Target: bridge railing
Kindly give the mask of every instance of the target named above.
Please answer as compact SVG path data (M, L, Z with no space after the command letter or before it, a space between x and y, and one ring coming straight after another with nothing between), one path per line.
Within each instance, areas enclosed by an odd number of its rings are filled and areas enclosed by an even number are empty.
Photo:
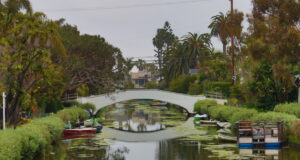
M106 96L108 97L112 95L128 91L156 91L168 93L173 94L186 96L195 97L195 98L198 97L204 97L206 96L198 95L192 95L181 93L173 92L164 90L154 89L131 89L127 90L119 90L115 92L111 93L102 94L98 95L91 95L86 97L95 97ZM78 98L80 98L79 96Z

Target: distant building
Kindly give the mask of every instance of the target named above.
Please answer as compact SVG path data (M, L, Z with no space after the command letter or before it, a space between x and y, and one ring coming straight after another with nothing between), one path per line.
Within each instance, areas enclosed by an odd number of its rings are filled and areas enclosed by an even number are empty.
M135 88L144 88L146 83L147 83L151 81L155 81L156 79L152 76L151 72L145 71L140 71L138 72L134 72L130 73L131 75L131 80L134 85L135 85Z

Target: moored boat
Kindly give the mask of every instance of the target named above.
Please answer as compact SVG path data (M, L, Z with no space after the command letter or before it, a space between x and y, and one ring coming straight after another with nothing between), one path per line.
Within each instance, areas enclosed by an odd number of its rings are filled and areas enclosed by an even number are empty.
M219 122L218 121L210 120L202 120L200 121L202 125L203 124L215 125Z
M223 134L219 134L218 137L219 140L226 142L237 142L237 137L228 136Z
M74 129L66 129L62 132L66 135L70 135L81 134L95 134L97 133L97 129L95 128L78 128Z

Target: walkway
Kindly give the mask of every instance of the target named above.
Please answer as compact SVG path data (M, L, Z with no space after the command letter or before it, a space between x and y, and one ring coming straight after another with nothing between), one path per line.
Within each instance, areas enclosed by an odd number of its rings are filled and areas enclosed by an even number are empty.
M108 95L107 94L96 96L79 98L78 100L83 103L93 103L96 107L97 111L98 110L107 106L115 103L129 100L140 99L153 99L163 101L181 106L191 113L193 112L194 105L197 101L207 99L203 96L196 96L190 95L171 92L167 91L151 89L138 89L136 90L132 90L122 91Z
M141 142L160 141L169 139L173 139L187 136L192 135L203 135L207 133L204 131L199 130L195 128L193 122L193 118L190 118L184 123L176 127L171 128L164 130L154 132L146 133L136 133L121 131L115 129L107 128L109 127L104 127L102 131L103 133L101 134L108 135L104 138L111 139L126 142Z

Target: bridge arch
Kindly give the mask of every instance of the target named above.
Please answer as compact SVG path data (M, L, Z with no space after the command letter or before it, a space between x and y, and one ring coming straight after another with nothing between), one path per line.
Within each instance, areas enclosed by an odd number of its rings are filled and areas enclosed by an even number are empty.
M206 99L206 97L202 96L198 96L183 94L166 91L153 89L138 89L134 90L129 90L117 92L113 93L109 95L105 94L96 96L86 97L81 97L77 100L83 103L91 103L95 105L96 107L96 111L109 105L111 105L119 102L137 99L153 99L163 101L181 106L191 113L193 112L194 105L197 101Z

